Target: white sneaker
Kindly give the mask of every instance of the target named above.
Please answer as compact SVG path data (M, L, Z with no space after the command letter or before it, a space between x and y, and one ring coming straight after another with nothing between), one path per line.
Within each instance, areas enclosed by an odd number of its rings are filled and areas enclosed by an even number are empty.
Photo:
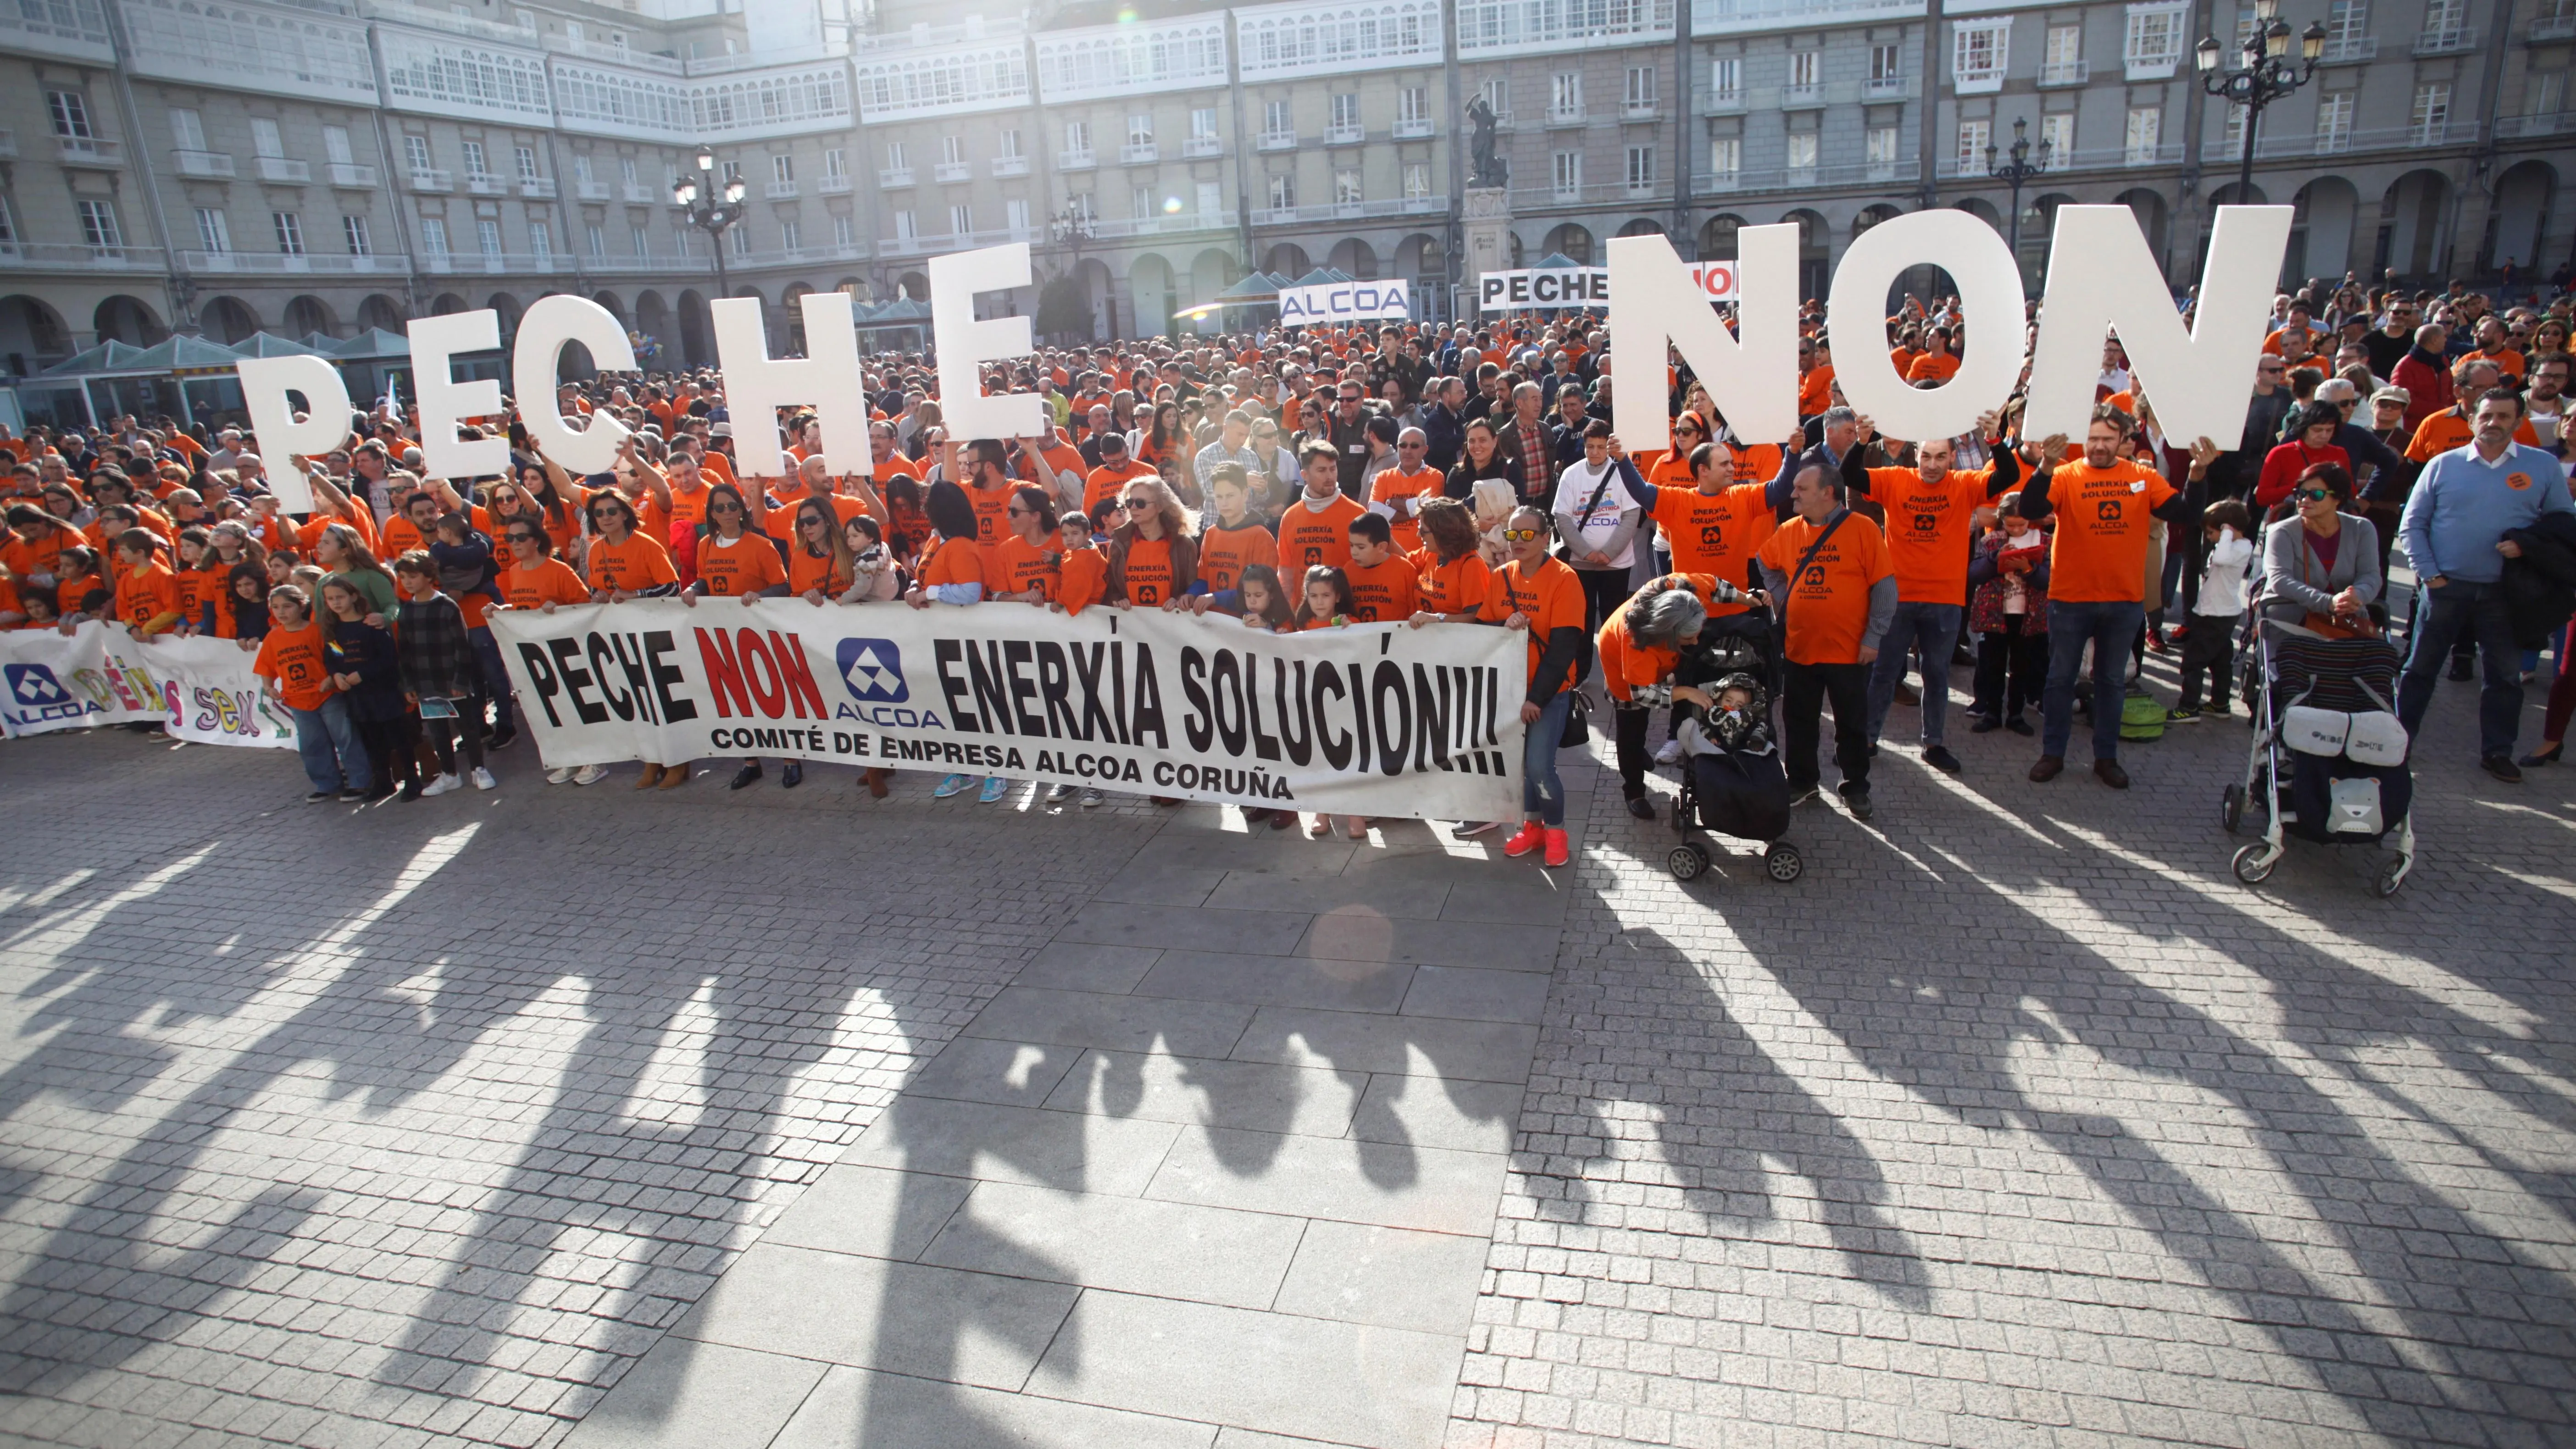
M1062 803L1071 797L1075 788L1067 783L1057 783L1049 787L1046 797L1047 803L1054 804Z
M470 779L477 790L490 790L496 788L497 781L488 768L477 767L471 771Z
M463 781L454 773L443 773L422 788L420 793L425 797L439 795L463 788Z
M1083 787L1080 792L1079 803L1082 808L1096 808L1105 802L1105 796L1097 787Z
M1677 740L1668 740L1654 755L1655 762L1659 765L1670 765L1679 760L1682 754L1682 744Z
M604 766L594 764L582 767L573 777L573 783L577 785L587 785L594 784L606 777L607 772Z
M569 783L576 773L574 767L561 767L548 770L545 777L548 784L557 785Z

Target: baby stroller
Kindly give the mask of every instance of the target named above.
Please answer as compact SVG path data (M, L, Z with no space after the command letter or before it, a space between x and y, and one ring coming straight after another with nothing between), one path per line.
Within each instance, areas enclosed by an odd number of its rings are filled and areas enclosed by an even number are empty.
M2222 795L2222 821L2231 835L2240 832L2249 802L2259 801L2268 813L2263 838L2236 851L2231 866L2238 879L2253 885L2267 879L2285 852L2287 834L2334 846L2387 843L2394 855L2375 878L2374 889L2384 899L2400 889L2414 861L2408 739L2393 710L2403 657L2385 638L2333 638L2299 626L2266 620L2259 626L2257 647L2263 688L2255 704L2256 730L2244 782L2227 786Z
M1768 612L1758 610L1711 619L1676 667L1673 683L1700 688L1715 697L1731 686L1748 688L1752 701L1739 717L1712 720L1699 706L1675 703L1675 737L1683 746L1681 788L1671 819L1680 841L1667 854L1667 868L1678 881L1694 880L1712 865L1709 847L1692 836L1695 825L1720 835L1762 842L1764 873L1775 882L1795 882L1804 872L1799 848L1782 840L1790 825L1792 795L1778 749L1771 700L1778 674L1775 633Z

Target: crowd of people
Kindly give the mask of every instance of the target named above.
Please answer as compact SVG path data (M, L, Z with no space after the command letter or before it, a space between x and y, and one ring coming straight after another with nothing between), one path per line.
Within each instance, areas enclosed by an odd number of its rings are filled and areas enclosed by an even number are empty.
M2418 725L2441 672L2484 668L2479 760L2499 780L2559 759L2576 692L2566 608L2576 571L2568 460L2571 298L2497 311L2479 291L2364 288L2349 278L2281 295L2238 437L2172 438L2111 340L2082 437L2026 435L2020 393L1959 438L1889 439L1842 398L1819 306L1804 309L1798 431L1780 438L1743 437L1679 358L1646 380L1672 419L1670 448L1631 452L1614 432L1605 331L1585 312L1058 347L986 372L985 390L1039 393L1050 424L1028 438L952 436L926 356L873 358L867 467L835 473L811 412L783 413L776 469L745 465L718 372L601 376L560 385L565 414L614 416L629 432L612 470L578 479L536 453L514 420L504 476L426 477L416 415L360 414L347 446L303 461L314 510L284 512L245 434L138 420L0 439L11 481L0 561L0 626L36 629L104 619L139 636L234 639L295 721L312 801L410 800L499 782L490 764L521 732L490 615L661 596L697 605L793 596L816 606L1152 608L1195 613L1216 626L1290 632L1374 621L1527 632L1525 815L1504 852L1567 859L1557 748L1596 673L1630 813L1655 816L1646 777L1681 748L1675 725L1779 696L1782 763L1800 801L1822 792L1822 713L1830 703L1840 798L1868 819L1872 760L1899 706L1913 710L1922 762L1959 774L1946 734L1953 667L1972 668L1968 728L2037 737L2034 783L2065 770L2078 714L2090 714L2091 773L2121 789L2120 732L2147 652L2176 652L2183 685L2163 724L2230 715L2242 701L2237 655L2254 616L2344 633L2407 631L2403 721ZM1782 663L1758 689L1672 688L1675 665L1710 621L1767 611ZM1955 299L1905 297L1885 337L1901 377L1939 387L1971 341ZM2538 645L2561 660L2537 749L2513 757ZM2413 608L2392 619L2386 569L2400 542L2420 584ZM1013 782L951 773L931 793L1002 800ZM645 762L635 788L685 787L697 761ZM596 785L608 772L597 765L547 770L549 784ZM733 789L765 778L758 759L733 762Z

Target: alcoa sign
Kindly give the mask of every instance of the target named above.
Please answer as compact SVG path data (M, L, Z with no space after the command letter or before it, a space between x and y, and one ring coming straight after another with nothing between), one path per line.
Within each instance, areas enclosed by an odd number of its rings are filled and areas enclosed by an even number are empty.
M1845 398L1891 438L1955 437L2004 402L2029 363L2028 433L2081 435L2089 417L2105 331L2117 334L2169 437L2234 439L2241 430L2293 213L2289 206L2220 206L2215 215L2195 324L2186 329L2131 210L2119 205L2070 205L2057 209L2037 343L2026 355L2023 280L2002 237L1961 210L1926 210L1888 219L1861 233L1842 257L1828 296L1827 325ZM1658 234L1608 242L1612 372L1658 377L1673 350L1689 363L1740 436L1781 437L1797 425L1798 225L1744 227L1733 280L1740 307L1733 333L1710 308L1706 286ZM770 358L757 300L717 299L710 308L742 475L782 475L777 408L801 404L816 411L830 471L860 473L872 467L851 297L838 291L809 293L800 300L809 357ZM1045 405L1035 393L983 394L979 368L1033 351L1028 317L974 318L974 294L1031 284L1030 248L1022 243L932 257L928 264L937 372L948 429L961 438L1032 436L1043 424ZM562 346L578 340L603 372L636 369L624 328L603 308L581 297L556 294L526 309L512 352L521 420L539 451L574 474L608 471L627 430L603 413L578 428L558 414L553 380ZM499 347L498 313L487 310L413 320L409 325L426 474L453 479L504 473L507 439L460 440L461 422L503 412L498 381L454 382L452 356ZM283 507L310 512L312 498L296 458L328 452L347 440L351 401L328 360L296 355L237 364L254 432ZM1912 389L1896 374L1885 336L1885 299L1899 274L1921 264L1946 270L1961 295L1968 340L1957 375L1937 389ZM1632 451L1670 446L1661 388L1623 389L1614 400L1614 424Z
M1410 319L1409 284L1403 280L1317 284L1282 289L1279 299L1280 323L1283 327L1374 320Z

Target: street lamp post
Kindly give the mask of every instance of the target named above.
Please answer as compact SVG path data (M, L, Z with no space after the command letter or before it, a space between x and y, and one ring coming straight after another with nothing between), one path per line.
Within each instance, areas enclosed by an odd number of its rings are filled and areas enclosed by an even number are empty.
M2008 183L2011 190L2011 207L2009 227L2009 244L2017 269L2022 265L2021 236L2022 211L2019 204L2020 192L2028 182L2048 170L2052 148L2047 140L2040 141L2037 161L2030 160L2031 147L2026 135L2027 119L2016 118L2013 124L2013 140L2008 150L2009 160L1998 162L1996 147L1990 142L1985 149L1990 178Z
M2215 36L2204 36L2195 49L2195 61L2205 92L2245 107L2238 201L2242 205L2250 195L2253 160L2260 114L2266 106L2293 93L2313 77L2328 33L2321 22L2311 22L2299 35L2301 59L2297 64L2286 58L2292 33L2287 23L2279 17L2279 0L2254 0L2256 24L2240 48L2245 64L2235 69L2219 69L2223 48Z
M710 234L720 297L731 296L722 239L724 232L741 219L746 183L738 176L719 182L714 158L710 149L701 147L695 156L699 177L683 177L674 185L672 197L688 223Z

